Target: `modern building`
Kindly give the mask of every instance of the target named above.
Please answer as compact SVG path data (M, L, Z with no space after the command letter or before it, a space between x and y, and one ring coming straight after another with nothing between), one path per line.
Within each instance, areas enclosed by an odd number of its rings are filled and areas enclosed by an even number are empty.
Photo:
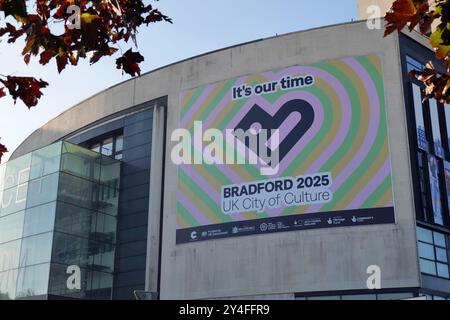
M404 299L426 295L430 299L450 299L450 107L431 100L422 102L420 82L408 78L408 70L419 69L434 56L426 38L413 31L383 38L383 30L369 29L365 20L303 31L247 43L198 56L142 75L106 90L74 106L35 131L13 153L10 161L1 166L0 253L0 292L3 299L134 299L135 290L153 293L155 299ZM77 287L77 270L82 280ZM251 145L255 135L259 146ZM252 133L240 138L239 132Z

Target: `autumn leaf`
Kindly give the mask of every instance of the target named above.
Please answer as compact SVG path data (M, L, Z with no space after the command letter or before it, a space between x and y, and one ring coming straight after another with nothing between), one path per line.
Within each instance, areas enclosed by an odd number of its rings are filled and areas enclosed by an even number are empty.
M2 157L4 154L4 153L8 152L7 148L2 144L0 142L0 162L1 162Z
M387 13L385 17L386 23L385 36L389 35L396 30L399 32L408 24L410 31L414 29L421 21L424 15L429 9L429 5L427 1L415 0L396 0L393 4L390 12ZM432 21L427 21L430 26Z
M42 95L41 89L47 87L48 83L42 80L38 80L34 78L30 77L7 76L5 80L0 78L0 82L7 88L15 103L16 103L17 99L21 99L28 108L33 107L37 105L39 99Z
M117 68L122 70L132 76L135 76L136 74L140 75L140 70L139 63L144 61L144 57L138 52L132 52L132 49L129 49L122 57L117 59L116 62Z

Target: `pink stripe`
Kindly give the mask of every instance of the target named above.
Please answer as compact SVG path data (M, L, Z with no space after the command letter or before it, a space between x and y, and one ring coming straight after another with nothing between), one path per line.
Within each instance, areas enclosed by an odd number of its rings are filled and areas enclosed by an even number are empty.
M281 143L297 125L301 120L301 114L297 112L292 112L285 120L280 126L279 129L279 136L278 143L271 138L266 142L266 146L272 150L273 151L277 149L280 145Z
M379 126L381 116L379 111L380 101L374 84L372 79L365 69L353 58L347 58L342 60L349 65L358 75L362 79L369 96L370 109L369 120L369 127L362 146L354 157L339 175L333 180L332 191L336 192L354 172L361 164L367 156L374 143ZM318 212L324 205L313 205L307 211L307 213Z
M181 123L180 128L184 128L192 121L191 119L196 112L201 106L203 103L209 96L214 89L216 84L210 84L212 85L208 85L206 89L204 90L202 94L197 100L184 117L185 118L181 119Z
M209 197L221 208L221 195L215 191L215 189L196 171L192 165L182 165L182 170L205 192L206 192ZM247 219L240 214L227 215L235 221L243 221Z
M219 113L222 112L224 107L232 101L232 99L231 90L230 92L226 94L216 108L214 108L210 115L207 118L205 122L204 120L204 127L209 129L212 124L215 120ZM248 79L248 77L242 77L238 79L234 85L235 86L239 86L245 83Z
M390 164L389 160L386 160L383 166L373 178L351 203L349 205L347 208L349 210L355 209L359 209L361 206L373 193L382 183L385 179L390 173Z
M200 224L201 225L210 225L212 222L207 218L203 215L202 215L200 210L180 191L179 190L177 199L189 212Z

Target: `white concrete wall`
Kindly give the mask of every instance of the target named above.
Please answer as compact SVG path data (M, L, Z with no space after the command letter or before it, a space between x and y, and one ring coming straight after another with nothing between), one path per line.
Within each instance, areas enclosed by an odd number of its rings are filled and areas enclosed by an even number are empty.
M387 288L419 286L420 280L418 265L408 145L397 34L383 39L382 30L369 31L363 21L290 34L224 50L198 57L152 72L103 92L72 108L37 131L19 147L14 156L22 154L58 139L96 120L133 106L168 94L168 134L179 126L179 91L213 82L281 67L303 64L348 56L376 53L382 54L388 113L389 137L393 170L397 224L294 232L244 237L175 246L177 169L167 156L165 175L161 295L163 299L191 299L258 296L263 295L285 297L292 297L294 292L310 292L366 288L366 267L375 264L382 268L382 287ZM170 154L171 145L168 143L166 152Z
M416 250L415 225L408 151L407 135L397 34L383 40L382 31L368 31L364 22L292 34L227 50L191 60L175 67L169 77L174 85L172 93L169 97L168 132L176 128L179 122L178 97L177 93L181 90L216 81L276 68L348 56L382 52L383 60L393 167L397 225L392 225L293 232L229 239L175 246L175 219L176 205L174 197L177 185L176 168L168 159L166 163L166 187L165 192L161 298L205 298L294 293L299 292L357 289L366 289L366 268L374 263L382 268L382 284L383 288L410 287L419 286L419 275ZM153 82L148 78L138 79L136 92L144 92ZM137 101L145 101L144 97Z

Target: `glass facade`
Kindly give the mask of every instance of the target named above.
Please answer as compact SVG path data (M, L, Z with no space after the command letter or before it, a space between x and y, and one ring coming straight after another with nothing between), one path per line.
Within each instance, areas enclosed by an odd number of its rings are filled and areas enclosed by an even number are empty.
M109 299L111 295L113 277L121 162L109 157L66 142L59 142L16 159L0 166L0 299L17 299L41 296L45 297L52 296L89 299ZM81 289L69 289L66 282L70 276L69 266L77 266L81 272Z
M417 229L418 244L420 260L420 268L422 273L447 279L450 279L449 252L450 245L446 242L449 241L450 244L450 237L442 233L419 227Z

